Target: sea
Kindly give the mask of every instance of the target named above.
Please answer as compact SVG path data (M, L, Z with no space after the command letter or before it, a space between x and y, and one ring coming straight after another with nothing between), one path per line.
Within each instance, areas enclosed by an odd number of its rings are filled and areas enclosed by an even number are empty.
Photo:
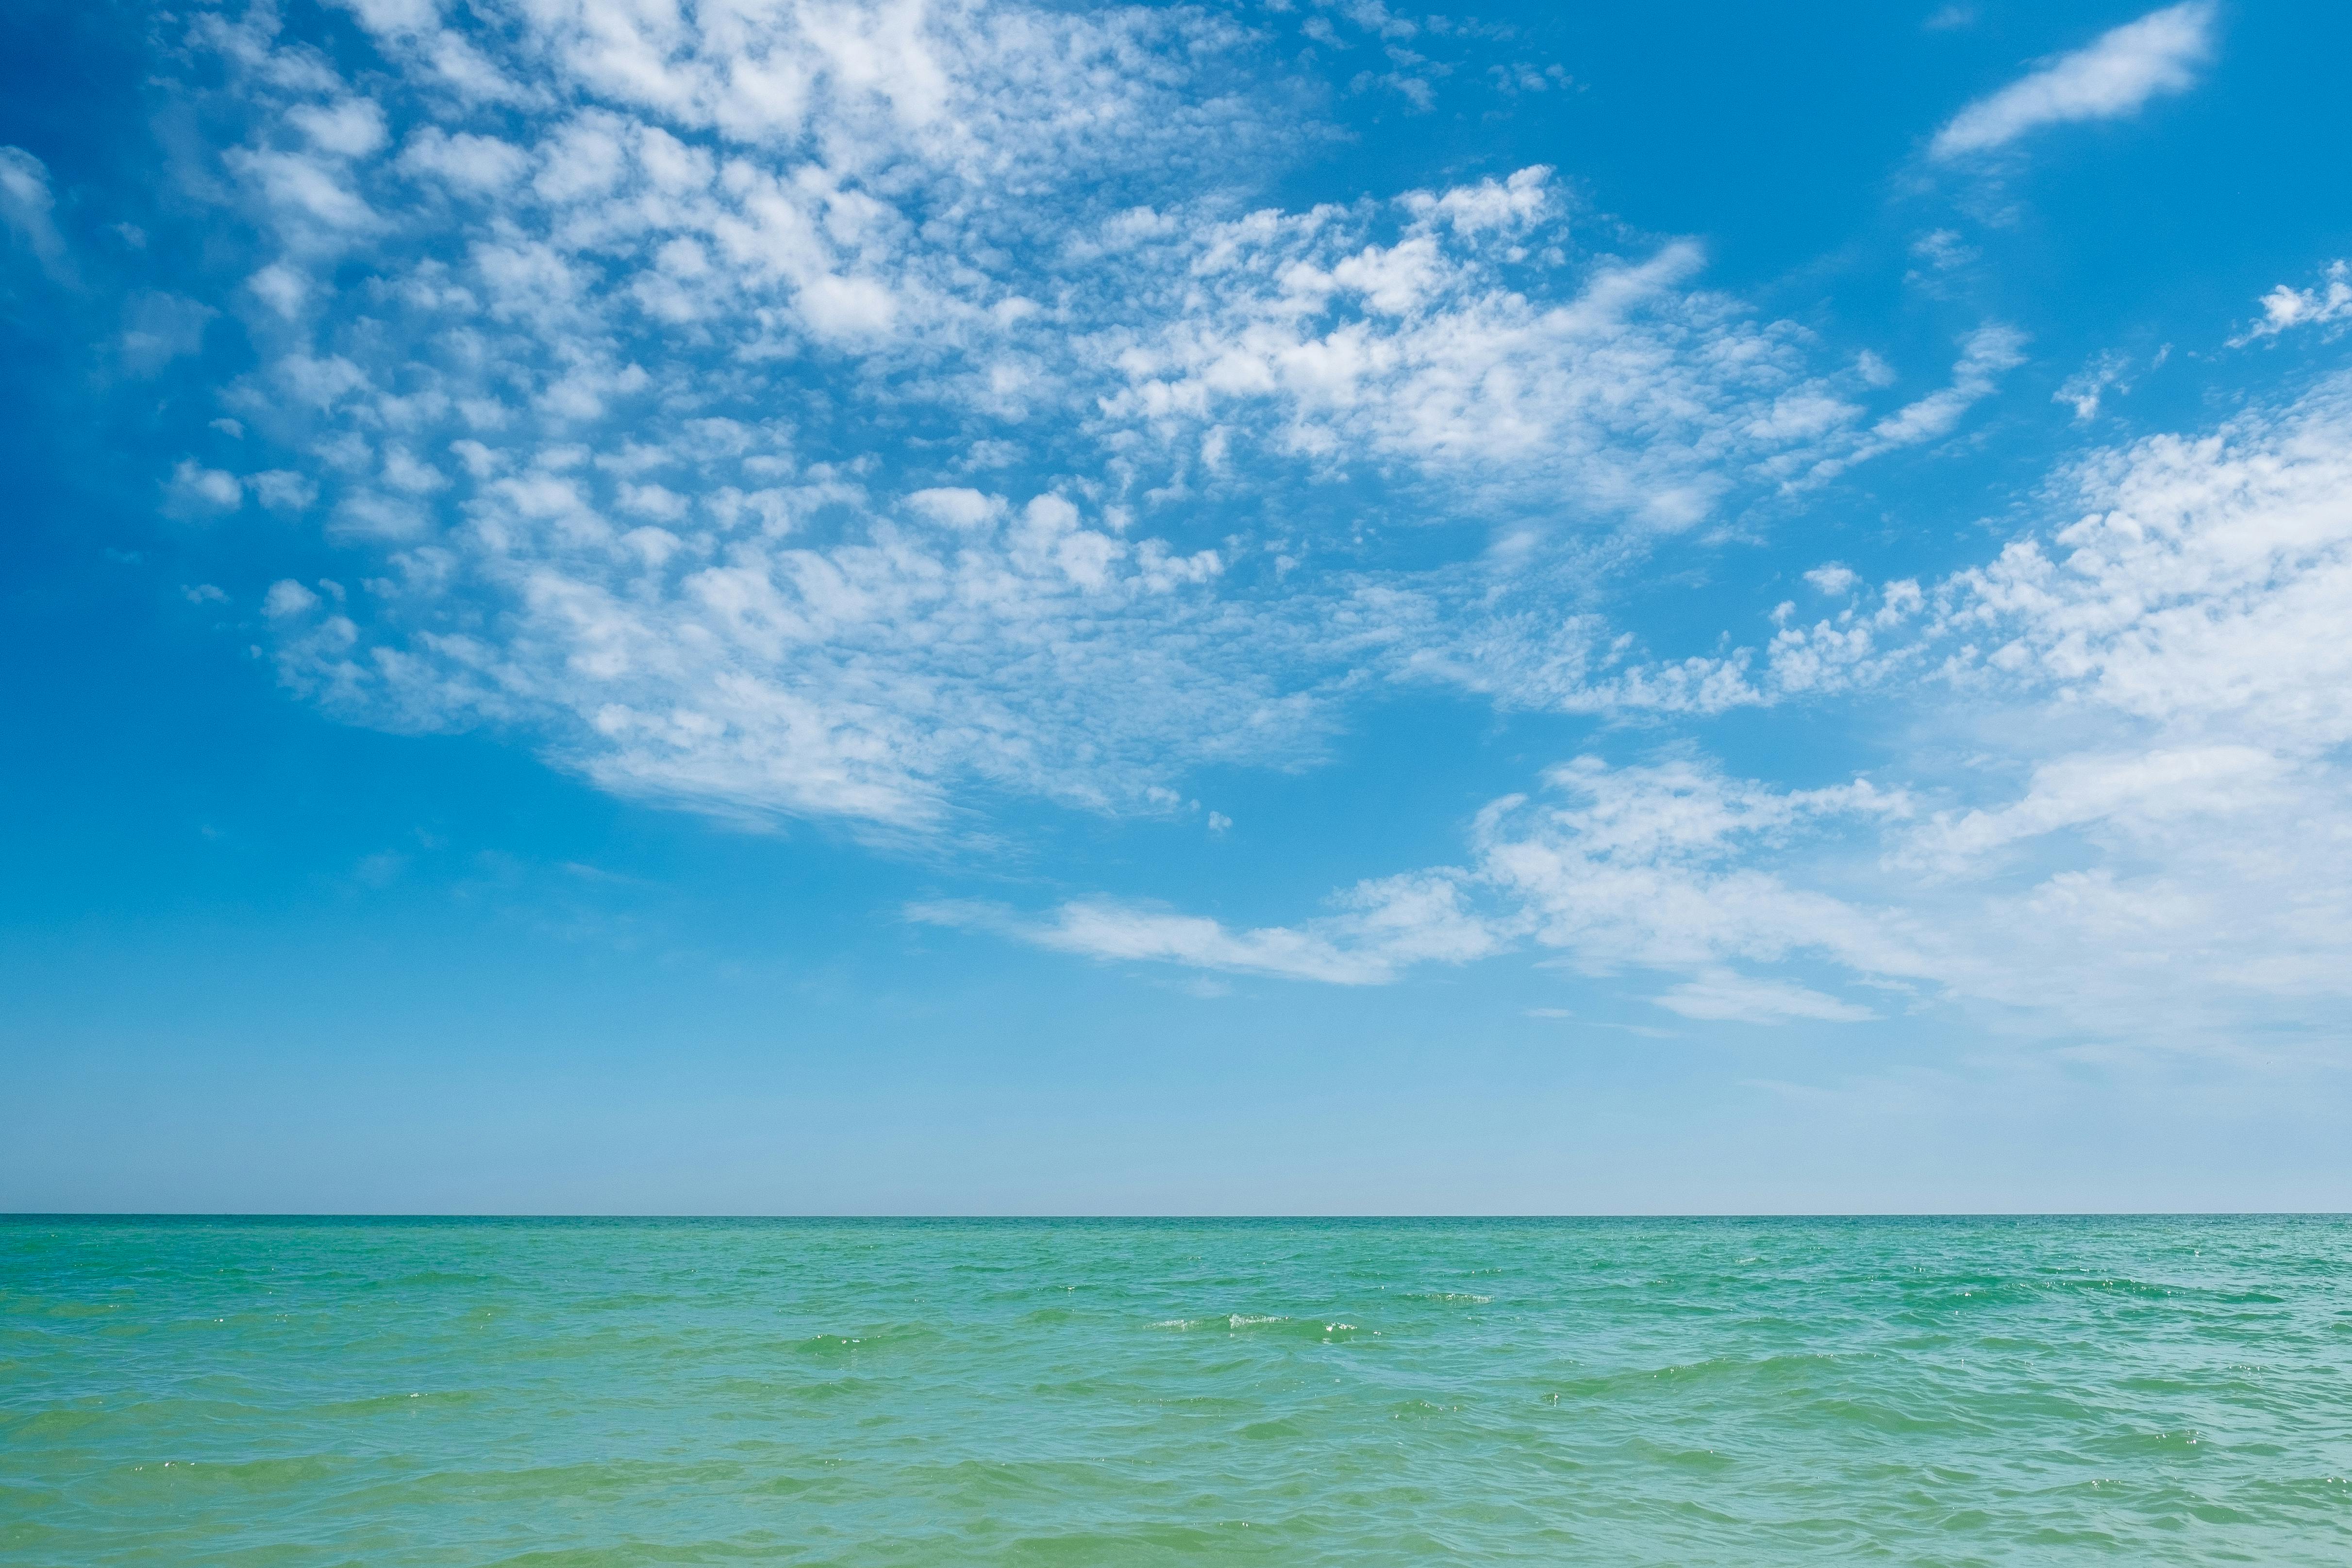
M1435 1563L2352 1563L2352 1221L2340 1217L1049 1220L159 1219L0 1218L0 1564L17 1565L400 1565Z

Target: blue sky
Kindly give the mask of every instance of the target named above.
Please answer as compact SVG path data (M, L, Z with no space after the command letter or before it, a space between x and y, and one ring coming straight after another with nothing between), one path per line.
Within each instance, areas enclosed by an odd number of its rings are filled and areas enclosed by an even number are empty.
M7 691L0 876L0 1205L36 1209L1233 1212L2346 1207L2352 938L2352 289L2345 14L2320 5L1507 7L1439 16L1370 3L1139 8L661 0L394 0L147 7L13 6L0 110Z

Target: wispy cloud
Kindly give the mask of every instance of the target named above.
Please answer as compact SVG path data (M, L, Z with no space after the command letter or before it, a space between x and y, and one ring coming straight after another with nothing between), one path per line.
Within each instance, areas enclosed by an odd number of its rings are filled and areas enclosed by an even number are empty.
M1334 912L1302 925L1234 931L1202 918L1080 900L1033 920L994 908L918 907L916 918L989 929L1039 946L1114 960L1160 962L1349 984L1386 984L1417 963L1466 963L1518 947L1542 950L1590 974L1689 970L1694 977L1659 1000L1687 1016L1765 1021L1865 1017L1867 1011L1777 982L1738 980L1730 962L1772 963L1800 952L1828 956L1873 974L1923 974L1931 967L1885 930L1881 917L1742 865L1757 849L1822 833L1849 819L1904 814L1908 805L1864 783L1813 792L1785 792L1688 763L1612 770L1589 756L1548 772L1541 797L1511 796L1493 803L1476 818L1468 864L1368 881L1333 899Z
M1686 759L1614 768L1590 757L1549 772L1539 795L1499 799L1478 816L1462 868L1447 869L1446 921L1473 920L1488 942L1426 956L1456 963L1510 949L1548 952L1582 972L1663 976L1657 1004L1693 1018L1764 1022L1859 1020L1881 1009L1790 976L1791 965L2038 1027L2148 1042L2225 1041L2244 1028L2334 1029L2352 992L2352 383L2340 379L2200 437L2156 437L2085 459L2050 495L2063 521L1936 584L1886 584L1810 627L1788 626L1755 671L1757 702L1818 700L1857 687L1901 704L1919 731L1904 781L1792 791ZM1344 924L1316 933L1362 980L1401 972L1412 944L1386 931L1378 960ZM1948 760L1957 737L1972 754L1963 767Z
M2109 351L2099 355L2056 388L2052 400L2072 407L2077 421L2088 421L2098 416L2104 398L2111 389L2127 395L2132 388L2127 374L2132 362L2123 355Z
M1669 989L1655 1000L1661 1006L1691 1019L1769 1024L1806 1021L1847 1023L1865 1021L1878 1016L1872 1009L1789 983L1759 979L1727 970L1711 970Z
M1876 422L1862 438L1816 463L1807 478L1822 481L1888 451L1940 439L1953 432L1971 407L1994 393L2002 374L2024 363L2025 334L2004 323L1991 322L1979 327L1964 339L1948 384L1896 410Z
M1467 962L1497 952L1501 939L1486 922L1463 908L1463 879L1458 872L1442 870L1361 884L1333 900L1338 912L1301 927L1234 931L1213 920L1139 905L1098 900L1072 901L1039 919L1024 918L998 904L935 900L908 906L908 918L922 923L991 931L1045 948L1106 960L1158 962L1211 970L1345 984L1383 984L1415 962Z
M66 264L65 247L53 219L55 198L46 164L28 152L16 146L0 146L0 216L19 244L24 245L52 275L62 276Z
M2082 49L2057 58L2000 90L1965 108L1937 133L1929 148L1931 157L1948 160L1997 149L2031 132L2052 125L2128 117L2158 95L2184 91L2196 83L2198 71L2212 57L2215 9L2209 0L2187 0L2113 29Z

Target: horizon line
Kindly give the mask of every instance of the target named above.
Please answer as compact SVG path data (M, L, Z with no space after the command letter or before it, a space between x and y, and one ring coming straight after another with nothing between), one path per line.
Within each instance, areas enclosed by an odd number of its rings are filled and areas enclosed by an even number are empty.
M586 1211L409 1211L0 1210L0 1222L85 1221L282 1221L553 1222L557 1221L800 1223L1027 1223L1399 1222L1718 1220L2203 1219L2352 1218L2352 1211L2330 1209L2233 1210L2151 1209L1637 1211L1339 1214L1299 1212L1266 1213L698 1213Z

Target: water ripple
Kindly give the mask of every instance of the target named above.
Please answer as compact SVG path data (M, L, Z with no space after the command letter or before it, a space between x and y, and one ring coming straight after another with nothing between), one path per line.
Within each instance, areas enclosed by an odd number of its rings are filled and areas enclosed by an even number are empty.
M194 1565L1178 1563L2022 1562L2346 1563L2352 1544L2352 1224L2336 1218L1514 1222L0 1222L0 1565Z

